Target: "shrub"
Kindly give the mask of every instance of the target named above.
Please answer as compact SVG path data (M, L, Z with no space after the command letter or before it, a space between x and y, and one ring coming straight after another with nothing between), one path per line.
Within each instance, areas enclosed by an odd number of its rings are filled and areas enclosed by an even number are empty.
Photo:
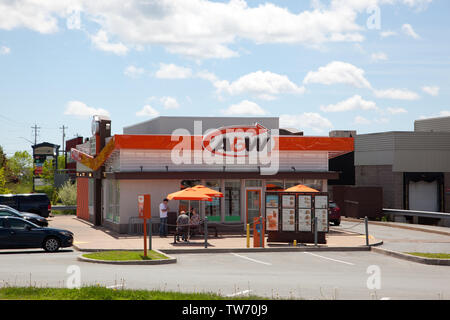
M62 204L68 206L77 204L77 187L76 183L72 183L71 181L66 181L64 185L58 190L58 196L61 201Z

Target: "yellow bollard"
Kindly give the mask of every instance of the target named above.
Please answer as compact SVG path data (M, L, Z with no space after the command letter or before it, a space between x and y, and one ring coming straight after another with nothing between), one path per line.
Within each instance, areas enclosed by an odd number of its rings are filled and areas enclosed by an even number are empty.
M250 226L251 225L247 224L247 248L250 248Z
M297 240L294 240L293 242L293 246L296 247L297 245Z

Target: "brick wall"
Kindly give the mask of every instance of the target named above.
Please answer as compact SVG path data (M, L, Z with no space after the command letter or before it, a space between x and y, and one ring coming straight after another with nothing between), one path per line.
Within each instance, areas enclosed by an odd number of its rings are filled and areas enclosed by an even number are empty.
M378 186L383 187L383 208L403 209L403 172L392 172L392 166L388 165L374 165L372 166L355 166L355 181L357 186Z
M89 221L89 179L87 178L77 178L77 217L85 220Z

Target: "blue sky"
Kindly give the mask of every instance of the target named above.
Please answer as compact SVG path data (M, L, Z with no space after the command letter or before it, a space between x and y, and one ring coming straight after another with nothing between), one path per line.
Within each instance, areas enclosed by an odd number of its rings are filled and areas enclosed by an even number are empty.
M450 115L450 40L450 2L445 0L413 0L249 1L160 0L96 1L74 0L10 1L0 0L0 144L10 156L17 150L31 150L29 141L34 139L31 128L35 123L41 127L37 140L60 144L62 139L61 125L66 125L68 139L77 134L89 136L92 113L106 113L112 118L113 133L121 133L124 126L147 120L157 115L246 116L256 115L280 116L282 126L299 128L309 135L328 135L329 130L352 129L362 133L397 130L412 130L414 119Z

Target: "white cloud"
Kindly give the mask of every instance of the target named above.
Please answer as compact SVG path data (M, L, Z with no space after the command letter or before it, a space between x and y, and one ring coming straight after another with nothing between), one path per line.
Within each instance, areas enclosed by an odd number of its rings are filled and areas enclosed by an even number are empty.
M408 111L403 108L396 108L388 107L387 110L387 112L393 115L405 113L408 113L406 112Z
M1 46L0 49L0 55L5 55L10 54L11 50L10 48L5 46Z
M420 98L420 96L416 93L407 89L388 89L384 90L374 90L374 93L376 97L381 98L391 99L404 100L416 100Z
M100 30L96 34L91 36L91 40L95 47L100 50L104 51L111 52L118 55L126 55L129 49L121 42L115 43L110 43L109 40L108 36L106 32L102 30Z
M351 64L338 61L333 61L327 65L318 69L318 71L310 71L304 79L303 83L306 84L316 83L328 85L335 84L348 84L358 88L372 88L369 82L364 76L365 71Z
M383 61L388 60L388 58L386 54L382 52L378 52L380 53L375 53L371 54L371 60L375 62L379 61Z
M129 77L134 78L136 78L145 73L145 71L143 68L139 68L132 65L130 65L124 70L124 74Z
M437 96L439 95L440 87L436 86L425 86L421 89L426 93L432 96Z
M136 113L137 116L142 117L155 117L159 116L159 112L149 105L145 105L141 110Z
M354 110L377 110L378 108L375 102L371 101L366 101L360 95L356 95L348 99L340 102L336 104L332 104L325 106L321 106L320 109L325 112L342 112Z
M257 72L250 73L243 76L231 83L226 80L216 80L212 82L217 89L218 93L225 92L231 95L250 94L265 100L274 100L276 95L285 94L303 94L306 88L297 86L296 84L289 80L287 76L274 73L267 71L255 71Z
M420 36L414 31L413 27L409 24L403 24L402 27L402 31L407 35L415 39L420 39Z
M296 128L302 130L306 129L310 129L315 132L320 133L333 127L331 121L317 113L308 112L301 114L294 115L288 114L283 114L279 116L280 123L280 127L289 128Z
M384 31L380 33L380 36L383 38L385 38L397 35L397 32L391 31Z
M66 106L66 109L64 113L66 115L70 115L80 117L82 118L91 117L95 115L101 115L108 116L110 115L108 111L104 109L100 108L96 109L88 106L84 103L80 101L69 101Z
M225 110L222 110L222 113L226 115L256 115L254 116L261 115L265 115L268 113L267 112L254 102L246 100L244 100L240 102L240 103L232 105Z
M415 8L431 0L333 0L319 6L319 1L309 9L299 12L290 10L273 3L262 3L249 5L243 0L230 0L225 2L201 0L166 0L152 1L130 0L125 2L121 0L98 1L78 0L19 0L0 2L0 29L10 30L22 27L42 33L50 33L59 31L59 20L70 18L65 25L77 29L82 23L66 8L77 8L86 20L85 26L95 23L101 31L119 41L115 45L106 41L96 48L122 54L129 48L150 45L158 45L173 53L180 54L198 59L234 57L240 55L232 47L239 39L257 44L274 44L278 43L301 44L311 47L319 47L323 44L331 42L360 42L364 40L364 28L360 24L361 18L367 19L366 9L375 5L401 3Z
M367 125L371 124L371 121L361 116L356 116L354 119L353 123L357 125Z
M69 14L69 15L66 20L66 25L69 30L80 30L81 28L81 18L79 9L76 9L72 8L68 10Z
M426 119L442 117L450 117L450 110L442 110L437 114L425 116L423 115L418 118L420 119Z
M192 75L192 69L179 66L178 66L174 64L168 64L160 63L160 67L159 69L155 74L156 77L160 79L181 79L190 78Z
M175 109L179 108L179 104L175 98L171 97L162 97L160 100L163 105L165 109Z

